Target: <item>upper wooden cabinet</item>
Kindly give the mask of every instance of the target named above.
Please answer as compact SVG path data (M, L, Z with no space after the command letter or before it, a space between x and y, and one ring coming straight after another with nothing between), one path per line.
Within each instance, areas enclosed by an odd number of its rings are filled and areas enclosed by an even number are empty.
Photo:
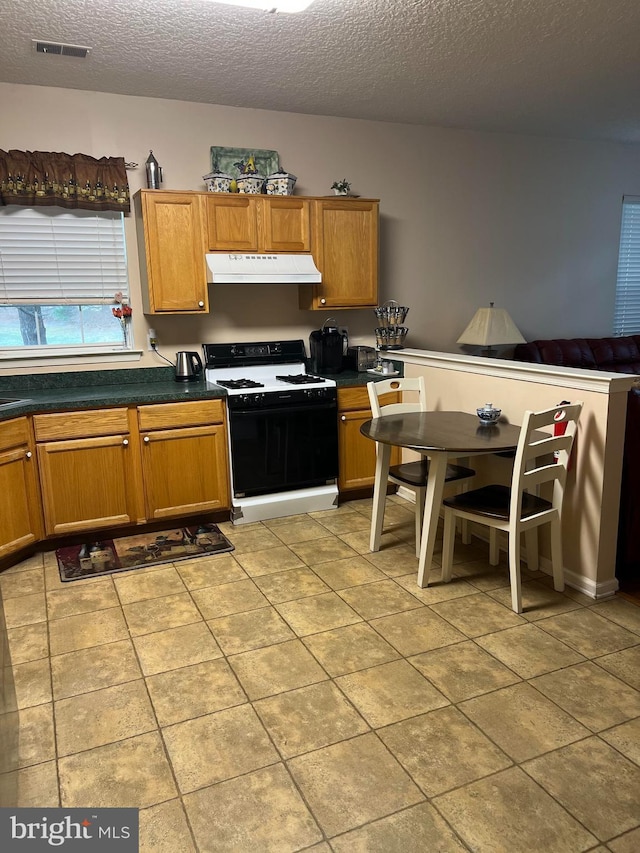
M134 206L137 219L138 242L141 270L144 313L154 314L175 313L204 313L209 311L206 259L204 195L199 193L150 190L141 190L134 195Z
M315 262L322 274L322 283L315 285L300 285L299 290L299 304L302 309L323 310L343 308L375 307L378 303L378 236L379 202L375 200L336 199L318 199L313 201L312 226L312 251Z
M296 253L310 252L311 247L310 200L291 196L262 196L218 194L206 195L207 227L207 243L209 251Z

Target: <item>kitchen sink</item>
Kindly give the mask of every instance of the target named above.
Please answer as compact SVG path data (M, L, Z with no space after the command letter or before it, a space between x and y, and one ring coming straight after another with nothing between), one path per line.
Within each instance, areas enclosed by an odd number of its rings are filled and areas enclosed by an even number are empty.
M24 403L28 400L21 398L4 398L0 397L0 406L10 405L15 404Z

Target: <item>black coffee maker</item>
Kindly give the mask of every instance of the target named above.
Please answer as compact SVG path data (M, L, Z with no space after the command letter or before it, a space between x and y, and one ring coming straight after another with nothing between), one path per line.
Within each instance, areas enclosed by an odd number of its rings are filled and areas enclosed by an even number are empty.
M309 338L310 346L311 372L321 374L330 374L342 372L343 366L344 338L338 327L335 318L328 318L320 330L312 331Z

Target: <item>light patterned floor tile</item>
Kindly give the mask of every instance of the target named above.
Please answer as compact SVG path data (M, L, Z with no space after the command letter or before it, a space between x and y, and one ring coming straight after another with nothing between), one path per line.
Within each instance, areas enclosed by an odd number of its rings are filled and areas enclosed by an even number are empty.
M272 604L277 604L301 598L315 595L329 591L329 587L308 567L300 567L285 571L262 576L255 579L255 584Z
M636 717L640 717L640 692L627 685L592 662L585 662L534 679L529 683L591 730L597 732Z
M640 652L638 647L632 647L622 651L596 658L597 664L613 674L630 685L640 690Z
M589 734L588 730L526 683L520 683L461 703L458 707L493 741L517 763L583 738Z
M236 613L244 612L268 605L268 601L252 580L248 579L192 591L192 596L204 618L208 620Z
M447 705L448 701L437 689L406 661L401 660L388 663L336 678L336 683L372 727L377 728Z
M429 798L511 766L511 760L454 707L445 707L384 728L379 731L380 738Z
M613 728L605 732L600 733L601 738L640 766L640 718L636 718Z
M523 678L530 678L584 661L584 657L534 624L527 624L475 638L475 642L516 672Z
M400 658L399 653L366 623L358 623L305 637L302 641L332 677L363 669Z
M221 554L213 557L201 557L196 560L186 560L175 563L175 567L187 589L192 590L234 581L245 579L247 575L234 557L230 554Z
M232 656L228 660L251 701L321 681L327 680L327 675L299 640L294 640Z
M356 556L357 552L344 541L332 535L326 537L308 542L295 543L290 546L292 551L306 564L312 567L317 564Z
M391 579L379 581L341 590L339 595L361 616L367 620L421 607L421 602Z
M640 605L633 603L626 599L617 596L612 599L596 603L590 609L592 612L609 619L619 625L640 635Z
M225 660L211 660L148 677L146 682L156 715L160 726L165 726L207 714L246 702L246 697L230 667Z
M326 746L369 731L369 727L340 691L330 681L315 684L255 702L254 707L281 754L285 759Z
M288 523L283 523L273 527L272 532L286 545L290 545L294 543L305 542L319 539L331 535L327 527L317 521L306 516L304 516L299 520L292 521Z
M425 802L373 822L333 839L331 843L335 853L371 853L376 850L382 853L399 853L413 851L442 851L442 853L465 853L468 849L456 836L447 824L432 806Z
M280 764L267 767L184 796L185 807L201 850L240 851L258 850L262 853L287 853L308 848L323 837L321 832L284 767ZM215 848L210 845L215 838Z
M438 603L431 606L434 611L468 636L472 638L525 623L524 619L509 608L504 606L484 595L475 595Z
M74 588L73 583L68 583L60 590L51 590L47 592L47 606L49 619L55 619L117 607L120 603L111 578L99 578L90 584L81 584Z
M163 736L180 791L184 794L230 778L238 776L277 762L279 758L252 707L248 704L238 706L176 724L163 729Z
M49 621L50 649L52 655L56 655L113 642L129 638L129 634L121 607L98 611L93 613L89 619L85 613Z
M158 731L139 736L59 759L59 769L61 804L63 808L85 807L88 801L96 808L119 808L128 807L143 808L175 798L177 793Z
M222 657L222 652L206 624L201 621L133 638L133 642L140 661L143 673L147 676L193 664Z
M232 655L251 650L260 648L294 638L295 634L273 607L264 607L259 609L211 620L207 623L225 655Z
M602 842L638 826L639 819L638 806L640 799L640 768L597 737L592 737L525 763L524 768L540 785L554 797L590 831Z
M582 608L568 613L546 619L539 626L586 657L596 657L601 655L615 652L638 644L638 635L612 622L589 609Z
M140 842L139 853L197 853L181 802L176 799L143 809L139 813L139 834Z
M475 853L526 853L530 851L544 851L548 853L576 853L588 850L597 844L597 839L589 833L569 814L519 768L514 767L435 798L434 805L457 833Z
M421 608L394 615L372 620L371 626L402 654L407 656L416 654L466 640L465 635L435 613L428 607Z
M276 609L299 637L328 630L361 621L361 617L351 608L334 592L327 593L276 605Z
M535 581L523 581L522 586L523 612L521 616L528 621L535 621L577 609L581 607L579 603L546 585ZM511 594L510 587L503 587L499 589L489 590L488 594L494 599L506 607L511 608Z
M290 771L321 827L329 837L340 834L370 821L384 817L406 807L422 801L424 797L402 768L381 743L374 733L367 734L291 759L288 763Z
M134 637L201 621L202 617L189 594L179 594L146 600L123 606L124 613L131 635Z
M19 596L44 593L45 589L44 582L44 569L41 567L11 573L4 570L0 576L0 588L3 600Z
M386 575L361 556L339 560L316 564L313 570L332 589L339 590L384 579Z
M281 544L277 547L238 555L237 560L249 577L257 577L298 567L304 566L303 561L287 547Z
M91 749L155 730L157 725L144 682L139 680L55 701L56 730L58 754L64 756Z
M178 572L173 566L159 568L151 573L139 572L123 575L115 575L113 581L120 601L123 605L154 598L172 595L184 592L186 588Z
M52 679L54 698L58 700L91 691L113 686L140 678L141 674L132 642L128 640L122 640L117 642L55 656L51 660Z
M519 677L509 669L481 649L472 640L437 649L409 658L410 662L440 690L451 702L457 702L484 694L519 681Z
M12 663L17 664L45 657L49 655L48 625L45 621L14 628L7 631L7 635Z
M47 657L13 666L13 673L17 707L23 709L52 701L50 661Z
M59 808L59 793L57 767L56 761L48 761L19 770L17 776L17 785L18 789L17 804L18 808Z

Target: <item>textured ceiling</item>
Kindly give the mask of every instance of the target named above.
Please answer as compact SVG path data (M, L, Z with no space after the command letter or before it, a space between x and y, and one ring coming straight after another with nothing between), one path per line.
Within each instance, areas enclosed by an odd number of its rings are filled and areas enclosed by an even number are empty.
M483 130L640 143L640 0L315 0L309 9L299 15L275 14L223 5L209 0L0 0L0 81L60 87L303 113ZM30 41L35 38L92 47L88 59L37 54Z

